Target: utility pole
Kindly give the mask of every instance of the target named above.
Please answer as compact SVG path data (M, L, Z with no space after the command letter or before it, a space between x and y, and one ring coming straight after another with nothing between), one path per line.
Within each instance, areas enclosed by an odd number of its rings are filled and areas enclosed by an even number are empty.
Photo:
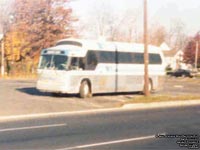
M1 42L1 77L4 77L4 69L5 71L4 66L4 40L2 37Z
M195 58L195 68L197 71L198 58L199 45L198 41L196 41L196 45Z
M145 96L149 96L150 95L149 86L149 82L148 67L149 61L148 46L148 24L147 19L148 21L147 17L148 19L147 12L147 0L144 0L144 5L143 3L144 7L144 92Z
M0 27L1 27L0 31L2 32L0 39L1 45L1 77L4 77L5 72L4 57L5 53L4 44L5 31L4 26L4 20L3 13L5 9L5 5L6 3L7 2L3 1L0 0L0 7L1 11L2 11L0 15L1 20L0 24L1 23Z

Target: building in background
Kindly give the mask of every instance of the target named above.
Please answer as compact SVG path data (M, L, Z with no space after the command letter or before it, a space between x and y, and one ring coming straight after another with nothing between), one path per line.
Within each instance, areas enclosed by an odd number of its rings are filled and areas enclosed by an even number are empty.
M166 64L166 68L171 68L172 70L181 69L190 69L190 66L189 65L184 63L183 61L183 57L184 53L182 50L172 49L165 43L162 43L161 46L160 46L163 52L165 59Z

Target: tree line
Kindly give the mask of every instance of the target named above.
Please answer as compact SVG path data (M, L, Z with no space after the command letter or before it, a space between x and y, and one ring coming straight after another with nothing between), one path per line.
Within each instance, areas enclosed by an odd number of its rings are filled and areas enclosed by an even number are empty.
M0 11L4 13L0 13L0 27L4 36L3 40L5 52L5 61L6 71L8 75L24 74L35 73L38 64L39 56L41 49L53 46L57 40L70 37L89 38L93 38L104 37L108 40L113 41L136 42L143 42L143 34L139 27L143 26L141 21L142 15L141 9L128 9L123 12L116 10L110 5L100 2L90 5L87 15L83 19L75 17L71 7L70 6L70 0L10 0L8 5L4 5L0 4ZM159 46L165 41L172 49L183 50L184 52L184 62L187 63L194 64L196 40L200 42L200 37L198 32L194 37L188 37L184 31L185 25L179 19L173 20L169 28L168 28L150 19L149 30L149 43L155 45ZM200 65L200 52L198 53L198 65ZM1 0L2 2L7 0Z
M143 8L138 7L138 8L125 9L125 11L118 10L114 8L112 4L106 3L106 0L102 1L95 1L95 3L91 4L87 11L88 11L84 19L80 18L79 22L81 26L79 26L81 32L79 32L80 36L86 36L90 38L104 37L108 40L115 41L143 43L143 20L142 22L143 14ZM163 42L167 43L172 50L177 50L177 52L180 50L184 51L183 62L194 65L195 61L196 42L199 42L199 49L200 49L200 35L199 37L200 32L193 36L188 36L186 33L186 26L180 18L171 18L169 26L163 25L161 23L152 17L149 17L148 25L149 39L149 44L154 44L152 45L160 46ZM199 50L198 57L198 65L200 68L200 50ZM90 31L89 35L86 33Z
M5 63L7 75L8 74L14 75L24 73L31 73L35 72L37 65L41 49L49 47L55 44L58 39L67 38L73 36L77 36L72 24L78 20L72 15L72 10L69 6L69 0L13 0L9 7L9 10L3 10L3 12L9 11L9 13L5 13L1 20L1 22L4 34L4 40L3 38L5 53Z

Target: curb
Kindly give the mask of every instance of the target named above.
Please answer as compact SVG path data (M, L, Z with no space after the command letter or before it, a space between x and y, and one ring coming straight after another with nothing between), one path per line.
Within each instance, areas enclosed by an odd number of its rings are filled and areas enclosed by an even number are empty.
M62 112L58 112L42 113L30 114L18 115L2 116L0 116L0 123L5 122L21 121L35 119L45 119L45 118L49 119L57 117L70 116L82 115L89 114L94 114L108 112L112 112L120 110L123 110L120 108L108 108L106 109L95 109L87 110L77 111L73 111L67 112L69 111Z
M146 103L130 104L126 104L124 105L120 108L116 108L100 109L96 109L80 111L68 112L63 112L45 113L32 114L9 116L4 116L0 117L0 123L6 122L21 121L33 119L39 119L48 118L48 119L56 117L67 116L77 115L92 114L102 113L109 112L113 112L121 110L144 110L160 108L168 108L189 106L200 105L200 100L188 100L183 101L179 100L181 101L174 101L158 102Z
M122 108L127 109L133 109L138 110L143 109L147 109L162 108L177 107L192 106L196 105L200 105L200 100L187 100L181 101L181 100L179 101L175 101L159 102L146 103L130 104L126 104L122 106Z

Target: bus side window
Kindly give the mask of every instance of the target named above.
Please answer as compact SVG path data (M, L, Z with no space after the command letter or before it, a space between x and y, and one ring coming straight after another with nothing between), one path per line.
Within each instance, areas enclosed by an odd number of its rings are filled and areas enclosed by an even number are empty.
M72 58L71 63L72 66L78 66L78 58L74 58L76 57Z
M85 70L85 60L83 58L79 58L79 68Z
M88 51L87 58L87 68L85 69L90 70L94 70L96 67L98 62L97 57L97 53L96 55L95 51Z
M74 57L71 59L71 63L70 68L72 70L77 70L79 66L78 58Z

